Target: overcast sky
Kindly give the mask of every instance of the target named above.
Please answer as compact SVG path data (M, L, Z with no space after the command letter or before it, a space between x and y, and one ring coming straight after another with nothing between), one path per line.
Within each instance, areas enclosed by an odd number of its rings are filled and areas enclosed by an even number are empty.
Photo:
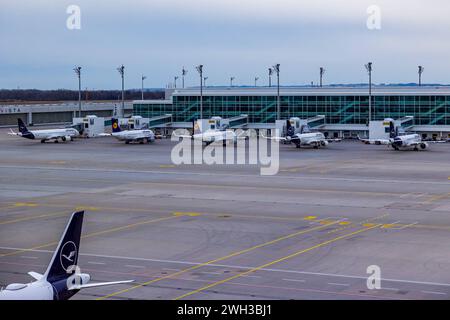
M257 75L261 86L267 84L267 68L275 63L281 63L281 83L287 85L318 82L318 70L321 65L326 68L325 83L357 83L366 81L365 62L374 62L374 81L380 83L417 82L417 65L425 65L424 82L450 83L450 1L444 0L197 0L32 0L0 0L0 88L66 88L77 89L77 81L73 69L76 64L82 66L83 86L92 89L107 89L120 88L120 78L116 68L121 64L126 65L126 88L139 88L141 73L147 75L145 87L165 87L184 66L188 69L186 85L197 85L199 80L194 66L202 63L210 85L228 85L230 76L236 76L236 85L251 85ZM66 12L68 5L78 5L81 10L81 29L69 30L66 25L69 16ZM368 15L367 8L376 4L381 10L381 29L370 30L367 26Z

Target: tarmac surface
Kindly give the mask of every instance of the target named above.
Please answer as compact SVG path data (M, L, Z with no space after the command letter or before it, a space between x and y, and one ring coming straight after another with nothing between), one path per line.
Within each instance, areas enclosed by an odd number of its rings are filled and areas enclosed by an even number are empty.
M90 274L93 282L135 279L134 283L81 290L73 299L396 299L450 299L450 144L432 144L427 151L395 151L385 146L364 145L356 141L334 143L323 149L297 149L292 145L280 145L280 172L273 176L261 176L258 165L173 165L170 155L175 142L163 138L150 145L126 144L110 138L81 139L65 143L44 143L6 135L7 130L0 129L0 286L31 281L28 271L44 272L71 213L76 210L86 210L79 262L82 271ZM367 268L374 265L381 269L381 289L369 289Z

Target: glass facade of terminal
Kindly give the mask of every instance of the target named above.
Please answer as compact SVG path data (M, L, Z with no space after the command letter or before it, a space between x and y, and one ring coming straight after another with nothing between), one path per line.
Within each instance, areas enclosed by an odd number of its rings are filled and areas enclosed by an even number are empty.
M281 96L281 119L292 117L308 118L318 115L326 115L326 123L335 124L366 124L368 117L368 110L369 100L368 96L352 95L339 96L335 95L310 95L300 96ZM450 125L450 96L430 95L424 96L398 95L390 96L372 96L372 117L375 121L390 117L396 119L406 116L414 116L414 125ZM203 118L209 118L213 116L219 116L227 118L244 114L248 115L250 123L263 123L274 122L276 118L277 97L260 95L251 96L237 95L212 96L204 95L203 100ZM164 114L171 113L175 122L187 122L200 117L199 108L199 97L188 95L173 95L173 104L139 103L134 103L134 114L144 117L152 117Z

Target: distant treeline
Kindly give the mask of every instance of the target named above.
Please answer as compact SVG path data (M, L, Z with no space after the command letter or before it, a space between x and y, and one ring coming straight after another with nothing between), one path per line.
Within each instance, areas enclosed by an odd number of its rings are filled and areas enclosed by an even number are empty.
M26 89L18 89L10 90L2 89L0 92L0 102L40 101L69 101L78 100L78 91L61 89L59 90L48 90ZM121 99L121 90L94 90L96 91L82 90L82 100L117 100ZM164 89L159 90L144 91L144 99L164 99ZM136 100L141 99L141 92L138 90L125 90L125 100Z

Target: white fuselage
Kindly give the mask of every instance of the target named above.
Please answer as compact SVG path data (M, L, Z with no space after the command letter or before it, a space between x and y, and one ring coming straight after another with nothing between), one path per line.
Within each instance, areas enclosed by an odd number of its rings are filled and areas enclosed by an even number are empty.
M34 137L34 139L41 140L48 140L61 138L71 138L79 136L79 132L76 129L72 128L66 128L64 129L57 129L39 130L35 130L29 131Z
M54 295L52 285L48 282L44 280L40 280L26 284L12 284L8 286L4 289L0 291L0 300L54 300Z
M196 140L200 140L203 142L210 143L219 141L236 141L236 135L234 131L228 130L223 131L215 130L208 130L202 133L194 134L193 137Z
M399 149L408 150L412 149L417 150L421 149L423 150L428 148L428 144L427 143L422 141L420 135L416 134L410 134L406 135L398 136L390 140L391 146L395 149Z
M155 136L152 130L145 129L143 130L129 130L117 132L113 132L111 135L117 139L121 141L131 141L142 140L147 139L147 141L153 141L155 140Z
M305 146L316 146L316 147L329 145L328 144L328 142L322 132L313 132L311 133L305 133L301 134L299 133L295 135L298 138L297 141L300 141L300 145Z

